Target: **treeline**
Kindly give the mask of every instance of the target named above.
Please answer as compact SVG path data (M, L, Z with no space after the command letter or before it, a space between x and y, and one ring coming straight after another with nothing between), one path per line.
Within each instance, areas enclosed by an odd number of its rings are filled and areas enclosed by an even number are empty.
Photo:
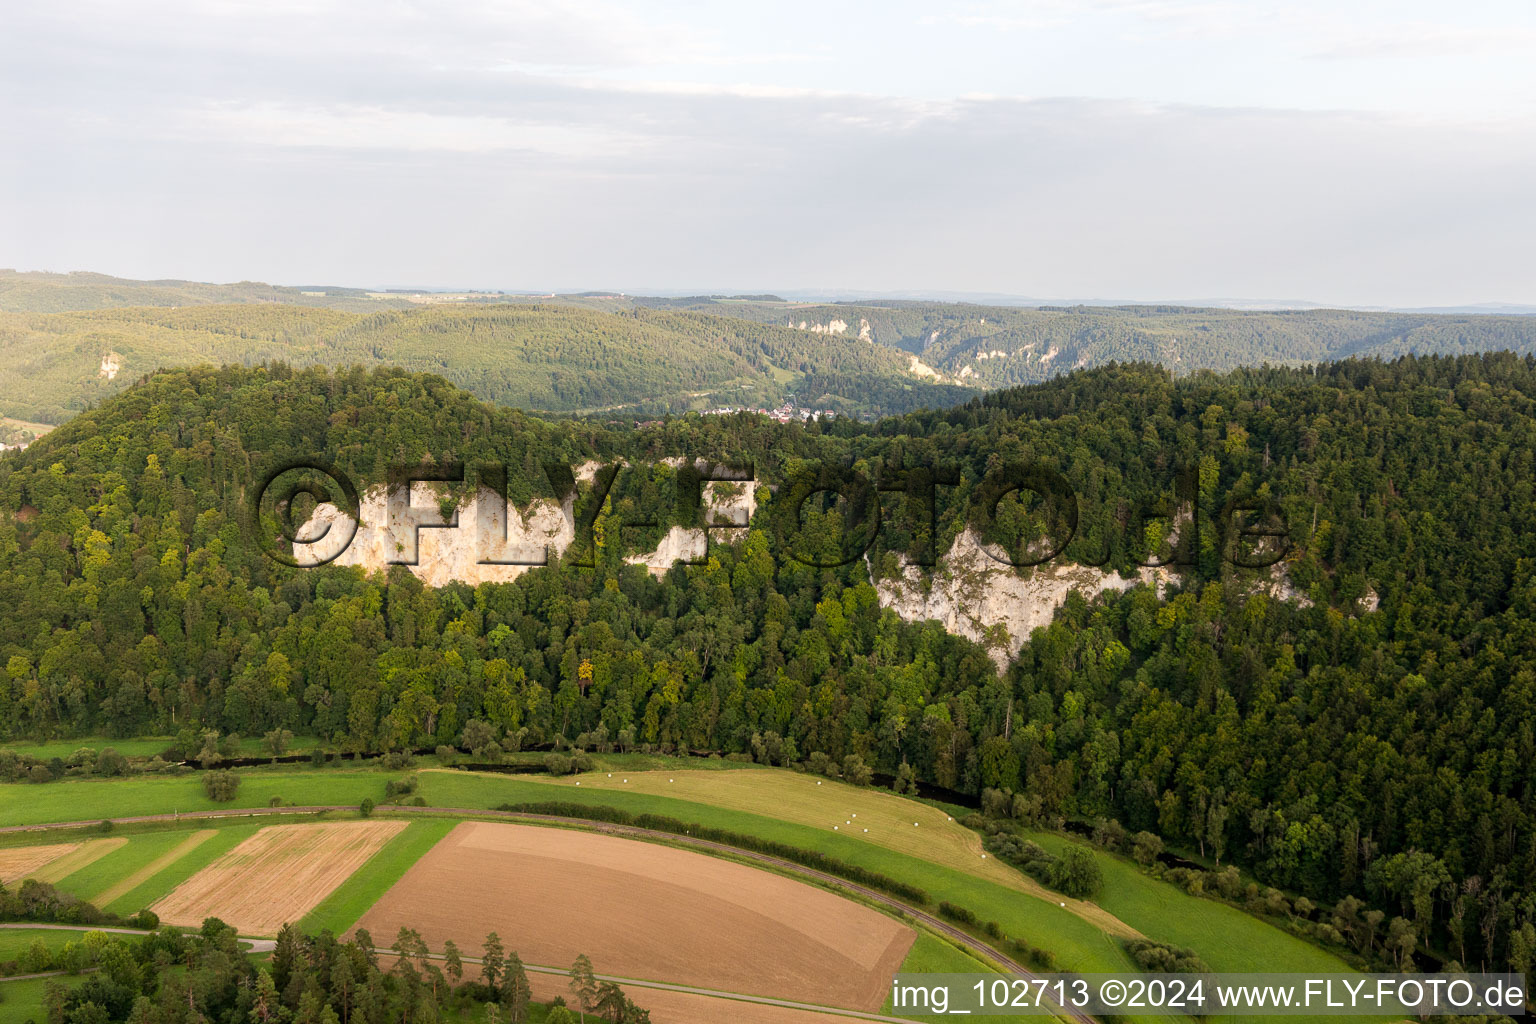
M1150 365L1108 367L969 404L880 421L778 426L754 417L684 417L633 433L581 422L553 424L476 402L439 379L387 371L169 370L0 463L0 668L0 723L14 736L174 734L190 727L259 736L277 728L321 736L333 749L370 751L455 745L473 720L503 749L556 743L745 754L765 763L849 764L970 793L996 789L1032 823L1111 818L1218 868L1236 861L1271 886L1331 903L1350 896L1405 920L1412 944L1469 965L1526 963L1536 945L1536 673L1536 501L1536 363L1497 354L1173 377ZM594 569L557 564L504 584L426 588L403 568L372 578L343 567L290 571L263 557L243 526L250 483L279 460L321 456L367 484L397 461L494 460L510 466L515 501L549 493L544 463L628 460L603 508L583 489L576 513L594 512ZM883 610L870 577L897 573L905 560L943 552L970 521L987 474L1027 462L1058 471L1076 495L1077 530L1062 559L1133 573L1140 562L1173 557L1177 572L1166 594L1141 586L1088 603L1072 596L1000 677L985 647ZM677 482L669 456L755 463L759 516L736 544L715 543L708 564L655 577L621 561L675 521ZM931 522L916 494L881 491L881 524L866 557L824 570L795 559L805 548L837 549L859 526L848 507L810 502L793 537L775 528L776 484L823 465L887 484L922 467L948 467L958 484L937 487ZM1221 544L1222 509L1270 500L1291 548L1275 569L1238 569ZM1005 506L992 536L1016 550L1057 530L1028 507Z
M375 948L371 935L360 928L350 941L339 941L328 932L305 936L289 924L280 931L269 964L257 963L242 950L234 929L211 917L195 933L163 929L138 936L92 931L54 953L39 942L23 954L22 963L39 969L89 973L76 985L52 979L45 984L45 1024L206 1024L431 1024L470 1013L507 1024L525 1024L534 1006L526 968L493 932L469 965L451 940L442 953L431 953L416 931L403 927L388 949ZM647 1024L650 1016L611 982L598 981L585 955L571 969L569 990L579 1011L611 1024ZM543 1016L547 1024L572 1024L579 1018L558 995Z
M13 890L0 882L0 921L13 921L107 926L120 925L152 929L158 926L158 917L152 912L145 909L126 919L101 909L71 894L58 889L50 883L28 877Z

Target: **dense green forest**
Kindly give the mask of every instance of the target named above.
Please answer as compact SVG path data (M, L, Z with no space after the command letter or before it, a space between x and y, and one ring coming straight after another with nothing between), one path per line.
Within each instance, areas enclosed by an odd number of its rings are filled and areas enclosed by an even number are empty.
M501 304L440 305L365 314L276 303L117 308L63 313L0 313L0 414L51 423L61 422L159 367L203 362L255 364L276 359L295 365L394 365L444 376L489 402L543 411L600 413L633 418L675 410L724 406L773 407L791 397L802 407L862 415L952 404L973 396L974 389L926 381L908 372L904 355L879 346L728 318L635 309L607 312L572 305Z
M1248 311L1161 306L1028 308L917 301L806 304L768 296L660 298L598 293L538 296L485 293L407 295L337 287L289 288L247 282L217 285L178 281L131 281L99 275L0 272L0 415L55 424L118 392L145 374L165 366L281 361L298 366L386 365L442 375L486 401L530 410L644 420L661 414L724 407L772 408L784 401L866 418L958 404L985 390L1042 382L1072 370L1130 361L1155 363L1175 374L1263 365L1295 366L1349 357L1536 351L1536 317L1316 310Z
M1040 821L1107 819L1324 901L1352 894L1403 919L1413 939L1465 964L1528 964L1536 939L1536 588L1536 360L1498 353L1172 376L1155 365L1112 365L941 410L879 420L781 425L754 415L675 418L625 431L586 421L550 422L482 403L438 377L388 370L237 368L163 371L0 463L0 720L12 736L167 734L204 726L251 736L279 727L321 735L338 748L374 750L456 742L471 721L509 745L611 742L749 754L779 763L856 754L871 766L972 793L1012 789ZM287 459L329 458L361 483L382 480L392 462L495 460L510 467L516 501L549 492L544 463L629 459L596 520L593 570L558 563L507 583L427 589L402 568L371 578L354 568L288 569L260 555L243 514L253 480ZM1197 518L1178 530L1179 582L1161 598L1147 586L1067 604L1000 678L983 647L880 608L868 571L893 572L904 555L945 548L974 513L988 474L1024 462L1059 471L1078 496L1078 531L1064 557L1133 571L1182 479L1193 481ZM661 458L754 461L760 513L739 545L716 544L710 564L654 577L621 559L649 539L624 523L680 517L676 473ZM785 483L818 466L847 467L886 487L934 468L953 472L957 485L938 487L933 537L919 496L887 493L869 558L822 570L790 556L857 532L849 505L808 504L796 529L784 530ZM1268 498L1288 525L1285 577L1305 600L1280 600L1262 591L1275 572L1234 566L1216 528L1224 508ZM993 536L1015 545L1038 537L1045 514L1010 498Z

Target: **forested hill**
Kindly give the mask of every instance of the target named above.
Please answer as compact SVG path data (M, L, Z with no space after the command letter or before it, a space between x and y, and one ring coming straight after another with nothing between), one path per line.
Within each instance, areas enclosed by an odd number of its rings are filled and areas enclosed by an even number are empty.
M369 314L272 303L117 308L57 313L0 313L0 415L56 424L160 367L214 363L256 363L277 360L296 365L391 365L441 374L489 402L551 412L608 414L633 420L667 411L726 406L771 408L790 398L801 407L862 416L953 404L976 394L974 389L935 382L911 372L906 354L847 338L833 338L736 319L636 309L608 312L569 305L437 305Z
M410 306L406 296L373 295L361 289L318 286L310 288L276 286L257 282L215 284L177 280L130 280L92 272L54 273L0 269L0 311L42 313L144 306L166 307L236 303L269 304L276 303L372 311Z
M1401 920L1391 939L1470 964L1529 964L1536 905L1536 362L1498 355L1172 377L1147 365L1106 367L963 406L869 423L779 426L759 417L683 417L646 430L613 431L589 422L549 423L479 402L438 378L390 371L166 370L0 462L0 729L15 737L215 729L251 734L282 726L358 750L452 742L469 719L484 720L509 745L622 737L661 749L744 751L775 762L847 755L963 790L1014 789L1041 820L1110 818L1326 901L1351 893ZM899 553L925 547L925 518L894 494L868 560L817 570L791 558L772 518L782 495L762 486L755 527L737 544L717 543L710 564L654 577L620 559L640 542L624 524L675 514L673 457L755 459L760 483L785 481L803 460L850 466L890 482L898 468L950 465L961 483L939 489L939 550L961 529L981 475L1017 459L1057 467L1079 495L1082 525L1066 557L1132 568L1152 531L1139 513L1192 466L1202 515L1266 492L1283 508L1294 547L1283 569L1300 600L1269 597L1265 576L1225 562L1211 530L1181 530L1189 563L1163 599L1147 587L1067 605L1001 678L980 646L881 609L866 566L894 572ZM541 462L630 459L596 525L595 569L555 564L506 583L426 589L405 571L371 579L355 568L287 569L261 556L242 523L250 486L268 465L318 455L371 482L393 461L495 459L523 478L519 501L538 491ZM812 507L799 539L838 537L841 513ZM1032 536L1028 519L1008 513L1002 540ZM1379 942L1388 930L1349 911L1344 918Z
M990 389L1038 382L1072 370L1117 361L1152 361L1175 373L1265 365L1293 365L1358 356L1389 358L1409 354L1462 354L1506 350L1525 354L1536 350L1536 316L1455 315L1327 310L1256 311L1160 306L1016 308L916 301L819 304L711 299L637 299L660 308L688 309L812 331L833 329L912 353L949 380Z

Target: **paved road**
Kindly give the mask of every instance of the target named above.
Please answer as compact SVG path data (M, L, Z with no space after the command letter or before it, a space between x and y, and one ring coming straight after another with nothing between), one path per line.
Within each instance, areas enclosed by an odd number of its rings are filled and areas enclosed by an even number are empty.
M380 812L490 819L537 821L578 826L605 834L658 840L722 852L814 880L826 886L853 893L891 909L953 939L956 943L1020 977L1034 977L1033 973L1008 955L936 916L872 888L774 856L686 835L582 818L469 808L420 807L387 805ZM261 808L123 817L110 819L114 824L122 824L286 814L298 815L331 811L356 811L353 805L312 805L299 807ZM88 827L100 820L34 825L0 827L0 833ZM1093 1016L1071 1008L1057 1007L1057 1015L1080 1024L1096 1024ZM709 994L717 993L657 983L625 982ZM750 996L749 1001L776 1002ZM875 1016L873 1020L901 1020ZM802 1005L785 1002L777 1005L793 1006Z
M85 932L98 931L106 933L139 936L147 935L151 932L139 929L105 926L25 922L2 922L0 929L27 930L36 929ZM250 945L250 952L262 953L275 951L275 939L239 937L239 941ZM24 976L12 976L4 980L17 980Z

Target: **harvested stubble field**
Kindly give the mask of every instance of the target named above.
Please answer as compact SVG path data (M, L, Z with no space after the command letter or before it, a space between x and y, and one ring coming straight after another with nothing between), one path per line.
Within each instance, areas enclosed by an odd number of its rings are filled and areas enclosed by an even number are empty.
M0 850L0 882L9 885L34 874L45 865L74 851L80 844L66 843L11 848Z
M273 935L284 923L298 921L344 881L407 824L402 821L381 820L271 826L262 829L179 886L152 908L167 925L198 926L207 917L216 917L235 927L242 935Z
M381 943L404 926L416 928L434 951L450 938L472 956L491 930L528 963L560 967L586 952L604 973L874 1012L880 1010L891 976L901 965L915 937L911 929L867 907L785 877L700 854L659 845L577 831L500 823L464 822L408 871L359 922Z

